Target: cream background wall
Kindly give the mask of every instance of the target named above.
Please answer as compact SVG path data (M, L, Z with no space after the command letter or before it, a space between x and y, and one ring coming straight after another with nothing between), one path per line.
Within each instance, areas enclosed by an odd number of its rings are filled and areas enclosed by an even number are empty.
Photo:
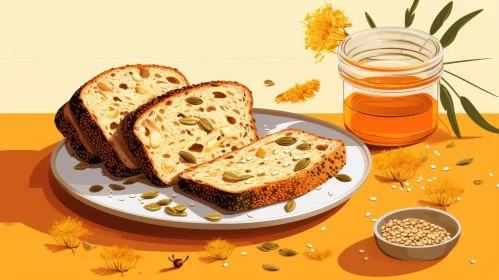
M314 52L304 49L304 28L301 22L306 15L327 2L322 0L255 0L251 1L210 0L118 1L114 0L56 1L15 0L5 3L0 11L0 25L2 29L0 48L0 113L54 113L82 83L104 70L125 64L138 63L152 63L169 65L177 68L185 74L191 83L213 80L235 80L247 85L254 93L256 107L311 113L338 113L342 111L342 84L337 73L337 60L333 53L320 63L314 63ZM460 17L478 8L485 10L463 28L452 45L445 50L445 60L485 57L494 58L487 61L448 66L447 68L492 91L499 94L499 16L499 0L455 0L451 16L435 37L440 38L447 28ZM363 11L368 11L378 26L403 25L405 9L411 5L412 0L334 0L329 2L346 13L353 25L349 33L368 28ZM320 79L322 87L316 98L302 104L292 105L274 104L275 96L298 82L302 83L313 78ZM458 92L469 97L481 112L499 112L499 99L488 95L454 78L449 77ZM412 28L428 31L434 17L448 0L420 0ZM262 85L264 79L272 79L277 86L267 88ZM458 113L463 111L460 105L456 105Z

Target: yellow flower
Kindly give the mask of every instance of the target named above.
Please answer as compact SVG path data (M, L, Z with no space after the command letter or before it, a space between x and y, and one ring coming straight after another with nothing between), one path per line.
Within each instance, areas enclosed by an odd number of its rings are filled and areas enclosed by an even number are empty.
M68 217L64 217L59 221L54 222L51 229L49 233L56 241L60 245L69 248L74 253L74 249L78 247L81 243L83 239L91 235L90 231L82 226L82 221L77 221L77 218Z
M138 259L142 258L140 255L136 254L134 250L124 245L118 247L116 245L109 249L104 247L104 250L100 255L104 260L108 268L115 271L120 272L123 277L124 273L131 269L135 267Z
M387 178L398 182L402 185L403 182L408 180L412 178L415 174L417 170L422 164L419 159L410 152L410 150L406 149L399 148L388 151L374 158L373 162L376 168L381 172L383 176Z
M321 261L328 258L332 256L332 252L328 249L324 250L314 249L312 249L312 251L304 253L304 256L311 260Z
M308 81L304 84L300 84L296 83L296 85L283 93L278 95L275 99L275 103L302 103L309 99L315 97L315 92L319 91L320 87L320 81L316 79Z
M235 246L227 241L219 238L220 239L215 239L211 241L208 241L207 246L206 244L205 249L211 257L221 260L226 260L232 253L235 248Z
M446 178L441 179L427 183L425 187L425 192L428 196L432 202L443 207L444 209L448 207L454 203L457 202L457 198L464 193L464 189L456 183L456 182Z
M342 11L338 10L333 10L331 4L326 4L325 6L318 9L313 13L308 13L305 18L305 25L306 29L305 34L305 49L310 49L316 52L315 58L320 62L324 59L326 52L334 52L335 48L349 35L345 30L346 27L351 27L352 25Z

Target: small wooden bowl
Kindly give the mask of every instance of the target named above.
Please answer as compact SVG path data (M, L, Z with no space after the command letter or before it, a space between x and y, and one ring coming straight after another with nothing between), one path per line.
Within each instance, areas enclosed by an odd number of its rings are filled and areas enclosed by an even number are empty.
M461 226L456 218L444 211L439 210L427 207L415 207L397 210L386 214L377 220L374 226L374 234L377 245L383 253L393 258L404 260L415 260L415 261L439 259L445 256L454 248L458 241L461 233ZM448 231L451 235L451 239L436 245L420 246L407 246L391 243L384 239L381 235L381 228L388 223L389 220L396 219L401 220L407 218L423 219L428 222L442 227Z

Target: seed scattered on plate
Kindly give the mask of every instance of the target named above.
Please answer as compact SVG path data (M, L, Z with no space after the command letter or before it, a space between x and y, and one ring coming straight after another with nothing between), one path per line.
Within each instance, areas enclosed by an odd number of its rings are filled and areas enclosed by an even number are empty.
M248 214L246 215L250 218L252 218L254 217L250 214Z
M308 244L307 247L309 248L313 248L313 245L312 244Z
M265 124L262 126L267 127L267 125Z
M413 188L408 188L407 190L409 193L412 189Z
M368 261L369 258L367 257L362 258L365 260L363 261Z
M247 252L241 252L242 257L243 256L246 256L247 254Z
M398 186L392 185L392 189L396 189L397 187Z
M223 266L225 268L229 267L228 266L228 263L224 263Z
M371 216L371 213L370 212L366 212L365 216L367 217Z
M279 174L279 172L277 171L275 171L271 173L273 176L274 174L274 176Z
M266 131L267 131L271 130L268 128L263 129Z
M409 183L407 182L403 183L406 185L404 186L409 186Z
M144 201L140 201L140 204L144 204Z
M194 203L189 204L190 207L193 207L197 204Z
M445 167L444 166L443 171L447 171L451 168L448 167Z
M357 252L362 253L366 252L362 249L361 249Z
M492 177L493 175L493 173L489 173L489 176Z
M321 190L323 188L320 186L315 189L317 190Z
M434 169L437 167L434 165L430 165L431 168Z
M375 197L371 197L370 200L372 201L376 201L378 199Z
M119 201L125 201L125 198L121 197L120 196Z
M473 259L471 260L470 261L471 264L475 264L476 262L477 261Z
M333 196L333 191L328 191L328 195L331 196ZM499 183L498 186L499 188Z
M130 194L129 197L131 198L135 198L136 196L136 194Z
M372 222L376 222L377 220L378 219L374 218L373 217Z
M138 200L141 201L144 199L140 197L139 196Z
M114 197L112 195L108 195L109 199L110 198Z
M172 194L172 197L175 198L178 196L176 194Z
M324 225L321 229L321 231L325 231L326 229L326 227Z

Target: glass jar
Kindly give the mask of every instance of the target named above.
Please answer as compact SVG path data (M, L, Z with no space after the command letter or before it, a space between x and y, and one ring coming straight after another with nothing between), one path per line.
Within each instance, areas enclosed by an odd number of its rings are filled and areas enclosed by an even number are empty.
M343 81L344 91L344 101L343 106L345 127L366 143L379 146L398 146L409 145L423 140L435 131L438 125L438 104L439 82L443 68L443 52L441 44L435 37L420 31L406 28L390 27L383 27L365 30L348 36L338 47L339 69L339 75Z

